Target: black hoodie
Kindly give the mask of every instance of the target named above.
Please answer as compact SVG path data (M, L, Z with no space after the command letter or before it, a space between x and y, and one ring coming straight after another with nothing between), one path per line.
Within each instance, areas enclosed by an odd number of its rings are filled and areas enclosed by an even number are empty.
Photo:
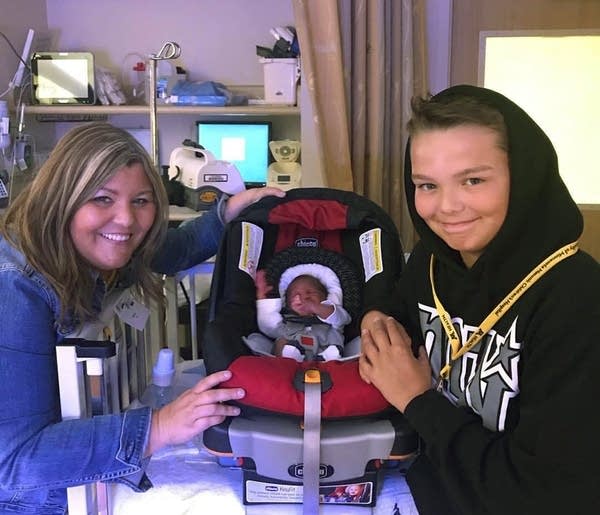
M407 475L420 515L483 514L588 514L600 509L600 293L600 265L581 250L545 273L501 318L476 347L455 362L446 394L431 390L410 401L404 413L423 440L423 450ZM416 213L409 151L407 147L405 179L409 210L421 240L413 250L399 286L399 300L392 313L409 329L415 345L425 345L436 379L443 364L447 363L448 342L435 308L428 270L431 253L435 255L435 288L463 342L505 296L539 263L559 248L578 239L583 229L582 217L560 177L555 150L546 135L524 111L502 95L486 89L463 85L449 88L437 96L467 95L478 99L502 112L508 131L511 186L508 213L502 227L473 266L466 269L458 253L447 246Z

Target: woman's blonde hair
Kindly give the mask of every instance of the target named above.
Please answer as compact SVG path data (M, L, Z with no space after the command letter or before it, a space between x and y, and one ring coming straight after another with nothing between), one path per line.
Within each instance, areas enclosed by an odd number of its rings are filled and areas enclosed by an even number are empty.
M35 178L21 193L8 208L0 226L0 232L23 253L32 267L45 276L57 293L61 304L61 321L68 315L81 322L94 316L93 300L96 278L89 265L76 250L70 232L70 225L75 213L88 200L120 169L137 163L141 164L153 189L156 212L154 223L133 255L128 267L135 293L146 300L153 299L159 302L163 300L161 279L150 271L150 266L154 253L164 239L168 217L168 200L160 175L144 148L126 131L106 123L91 123L69 130L57 144Z

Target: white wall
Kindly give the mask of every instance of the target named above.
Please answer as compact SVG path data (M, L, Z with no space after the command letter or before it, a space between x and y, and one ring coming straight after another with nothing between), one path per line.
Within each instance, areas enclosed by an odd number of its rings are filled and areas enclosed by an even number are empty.
M94 52L99 65L118 70L130 60L125 57L130 53L137 53L145 56L158 52L164 41L171 40L180 43L182 53L178 63L190 71L190 80L215 80L228 84L263 84L262 69L257 58L255 48L256 44L272 47L275 41L269 33L270 27L282 25L294 25L291 0L126 0L46 0L49 29L57 32L58 49L66 51L86 50Z

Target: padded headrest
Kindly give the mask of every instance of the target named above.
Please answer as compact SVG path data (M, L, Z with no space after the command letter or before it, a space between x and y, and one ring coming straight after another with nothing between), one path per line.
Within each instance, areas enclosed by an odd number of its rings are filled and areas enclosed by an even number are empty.
M304 273L312 275L316 264L323 277L317 277L327 288L329 292L338 292L340 299L333 302L343 305L353 319L359 314L362 301L363 278L354 265L347 257L340 253L320 248L301 248L291 247L275 254L265 267L268 284L279 285L279 293L283 298L283 291L296 276L301 274L295 272L302 269L297 267L305 265L309 267ZM282 276L289 272L289 278L282 289ZM332 275L326 278L324 270L328 270ZM333 280L337 280L337 285Z
M299 276L304 275L309 275L315 277L324 285L328 292L327 299L334 304L343 305L343 294L339 279L333 270L323 265L315 263L306 263L290 267L282 273L279 283L279 293L281 298L285 299L285 293L290 283Z

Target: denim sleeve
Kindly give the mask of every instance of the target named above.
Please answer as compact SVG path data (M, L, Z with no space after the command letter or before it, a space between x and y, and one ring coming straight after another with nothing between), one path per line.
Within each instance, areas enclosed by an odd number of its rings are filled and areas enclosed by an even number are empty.
M192 267L204 261L217 253L218 246L223 232L224 226L219 215L219 207L215 206L210 210L195 218L187 220L175 228L169 228L165 242L158 250L152 262L152 269L157 273L172 275Z
M140 491L152 486L142 473L147 461L143 456L150 428L151 412L149 407L116 415L99 416L87 419L61 421L55 347L61 336L55 329L56 300L49 288L35 275L10 266L1 266L0 271L0 441L0 491L22 492L27 490L63 488L100 480L121 481Z

